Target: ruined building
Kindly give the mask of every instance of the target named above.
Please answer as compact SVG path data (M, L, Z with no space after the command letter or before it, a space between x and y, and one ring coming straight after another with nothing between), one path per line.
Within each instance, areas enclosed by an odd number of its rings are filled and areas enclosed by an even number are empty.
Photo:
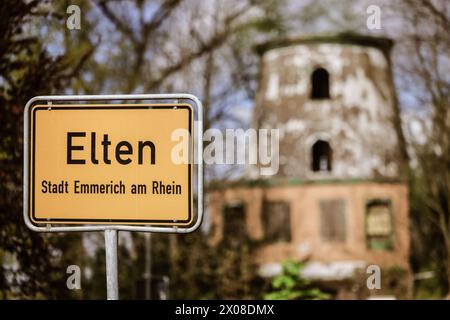
M398 106L391 73L390 54L392 43L389 39L352 35L330 36L286 39L261 45L256 48L261 56L259 87L254 108L254 128L278 128L280 135L278 174L264 179L247 179L214 189L209 195L207 209L213 226L210 237L212 245L219 243L228 232L237 232L236 225L240 225L249 238L262 244L254 254L262 276L271 277L281 271L280 263L291 258L306 263L302 275L315 281L336 298L365 298L376 295L387 295L406 299L410 293L411 281L409 258L408 191L406 183L401 179L400 152L396 127ZM381 269L382 289L370 291L366 285L368 265L378 265Z

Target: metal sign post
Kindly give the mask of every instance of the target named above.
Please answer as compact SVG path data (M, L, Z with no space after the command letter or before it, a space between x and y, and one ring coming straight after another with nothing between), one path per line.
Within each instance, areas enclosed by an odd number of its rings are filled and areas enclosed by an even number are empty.
M106 265L107 299L110 300L118 300L119 297L118 292L118 236L118 231L114 229L108 229L104 231L105 241L105 247Z
M151 233L146 233L145 236L145 270L144 274L145 286L145 297L147 300L151 299L151 247Z
M104 231L105 241L107 300L118 300L118 231L169 233L189 233L197 230L203 219L203 111L201 102L195 96L188 94L135 94L124 95L37 96L29 100L25 107L24 118L24 176L23 215L26 226L35 232L69 232ZM188 130L189 139L188 162L178 167L170 160L173 130ZM109 152L107 146L111 145L112 136L115 140L115 153ZM89 188L94 187L93 196L81 196ZM77 192L81 177L85 191ZM133 192L132 186L139 186L138 192ZM103 136L103 150L99 144Z

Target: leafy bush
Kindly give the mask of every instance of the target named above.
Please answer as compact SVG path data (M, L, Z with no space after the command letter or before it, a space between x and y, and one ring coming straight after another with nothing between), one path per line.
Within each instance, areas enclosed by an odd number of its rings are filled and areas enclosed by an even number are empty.
M295 261L285 261L282 266L282 273L274 278L272 281L272 289L274 290L264 295L265 300L286 300L309 299L328 299L330 298L329 294L323 292L318 288L313 287L310 281L301 277L301 271L304 265Z

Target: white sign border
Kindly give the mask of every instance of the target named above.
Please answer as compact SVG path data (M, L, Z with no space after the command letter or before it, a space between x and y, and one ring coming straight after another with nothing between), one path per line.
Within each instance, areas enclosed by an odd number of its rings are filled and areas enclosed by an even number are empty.
M161 233L189 233L198 229L201 224L203 217L203 159L202 155L203 151L203 107L201 102L198 98L191 94L179 93L173 94L139 94L117 95L64 95L38 96L34 97L27 102L24 111L24 140L23 145L24 149L23 168L23 215L26 226L33 231L40 232L77 232L100 231L112 230L123 231L148 232ZM28 147L30 135L29 120L29 108L36 102L41 101L51 105L51 101L105 101L109 100L113 101L118 100L152 100L150 99L165 100L191 100L194 111L194 121L197 114L196 125L193 132L197 129L197 144L194 143L194 153L197 152L197 214L196 219L193 225L189 227L175 226L150 226L128 225L93 225L71 226L53 226L49 223L44 227L33 224L28 215L29 207L29 192L28 188L29 174L29 161L28 163L29 152Z

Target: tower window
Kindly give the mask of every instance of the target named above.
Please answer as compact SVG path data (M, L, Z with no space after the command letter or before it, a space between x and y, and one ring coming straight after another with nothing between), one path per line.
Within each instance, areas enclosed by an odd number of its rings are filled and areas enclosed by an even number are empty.
M319 68L315 69L311 76L311 99L328 99L330 98L329 89L329 74L327 70L323 68Z
M312 171L316 172L323 171L332 171L332 150L328 142L321 140L317 140L312 147Z

